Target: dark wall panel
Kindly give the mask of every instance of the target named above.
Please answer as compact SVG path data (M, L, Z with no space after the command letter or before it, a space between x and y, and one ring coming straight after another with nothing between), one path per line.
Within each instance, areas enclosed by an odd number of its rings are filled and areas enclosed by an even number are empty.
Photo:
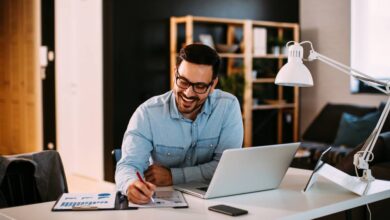
M169 90L169 17L174 16L183 16L187 15L247 19L292 22L299 22L299 9L298 0L181 0L148 0L140 1L118 0L105 0L105 24L104 28L105 34L105 49L112 53L112 58L105 57L105 74L109 74L108 79L105 84L105 90L112 92L110 97L105 96L105 108L111 110L105 116L105 122L112 124L112 132L105 132L105 138L111 142L105 147L120 147L125 129L132 114L141 103L152 96L164 93Z

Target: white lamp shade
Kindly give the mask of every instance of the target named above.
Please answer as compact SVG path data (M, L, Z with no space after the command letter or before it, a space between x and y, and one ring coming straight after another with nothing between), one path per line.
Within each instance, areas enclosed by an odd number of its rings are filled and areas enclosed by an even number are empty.
M308 69L303 63L295 62L290 62L290 61L282 67L279 71L275 80L275 84L285 86L291 86L308 87L313 86L313 80L309 70Z
M275 84L285 86L293 86L306 87L313 86L313 80L309 70L307 68L302 62L303 52L303 48L299 43L295 43L288 47L288 61L279 71L275 80Z

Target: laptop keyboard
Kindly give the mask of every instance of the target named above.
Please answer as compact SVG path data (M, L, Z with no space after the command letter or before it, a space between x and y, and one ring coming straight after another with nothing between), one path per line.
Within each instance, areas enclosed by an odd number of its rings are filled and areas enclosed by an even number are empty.
M208 189L208 187L200 187L196 189L199 189L197 190L205 191L205 193Z

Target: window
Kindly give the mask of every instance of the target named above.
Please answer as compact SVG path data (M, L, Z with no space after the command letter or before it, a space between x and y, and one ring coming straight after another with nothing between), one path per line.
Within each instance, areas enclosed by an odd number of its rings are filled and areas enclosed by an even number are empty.
M351 2L351 66L355 69L367 74L375 78L380 79L390 80L390 59L389 55L390 51L390 14L388 9L390 8L390 1L386 0L365 1L353 0ZM354 93L379 92L371 87L367 86L355 79L351 79L351 91Z

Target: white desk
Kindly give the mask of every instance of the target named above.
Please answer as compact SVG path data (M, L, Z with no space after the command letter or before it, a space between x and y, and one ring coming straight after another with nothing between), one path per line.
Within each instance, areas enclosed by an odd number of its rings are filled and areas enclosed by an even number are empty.
M323 178L319 178L316 184L306 193L301 192L305 185L311 172L306 170L290 168L281 185L278 189L267 191L207 200L200 199L186 194L185 196L189 205L189 209L174 209L170 208L106 211L50 212L54 202L50 202L4 209L0 209L0 219L10 219L6 216L16 219L42 220L43 219L89 219L93 220L108 219L156 219L160 220L167 219L191 219L195 220L204 219L211 219L215 220L224 219L230 219L232 217L209 211L207 208L212 205L221 204L225 204L248 210L250 213L236 218L238 219L309 219L316 218L349 209L369 203L385 199L390 197L390 189L383 192L361 197L354 194Z

